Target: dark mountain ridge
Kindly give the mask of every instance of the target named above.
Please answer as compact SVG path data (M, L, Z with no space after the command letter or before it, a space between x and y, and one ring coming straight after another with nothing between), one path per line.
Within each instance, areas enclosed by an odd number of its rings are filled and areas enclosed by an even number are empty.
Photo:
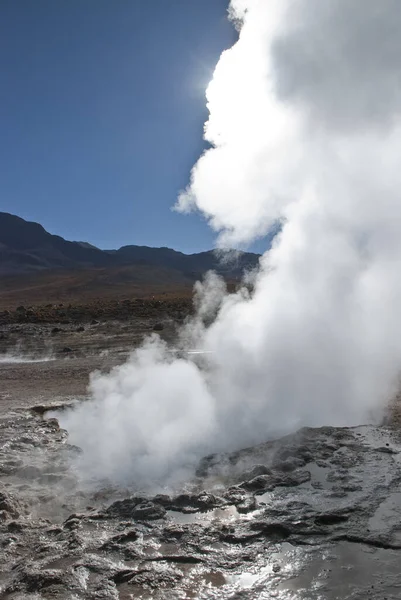
M38 223L26 221L20 217L0 211L0 276L31 274L48 270L105 268L138 265L171 270L172 281L176 278L178 273L187 280L194 280L207 271L212 269L231 278L237 278L247 269L253 269L258 263L259 255L254 253L240 252L232 252L222 260L220 255L214 251L202 252L188 255L169 248L157 248L132 245L124 246L117 250L102 250L86 242L71 242L48 232Z

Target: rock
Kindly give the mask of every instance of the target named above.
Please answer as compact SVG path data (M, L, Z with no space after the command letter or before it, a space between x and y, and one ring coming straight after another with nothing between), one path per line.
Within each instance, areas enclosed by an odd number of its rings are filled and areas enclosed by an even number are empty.
M22 575L21 580L20 580L27 592L34 593L50 587L55 585L59 586L63 584L62 576L60 572L56 570L52 570L34 570L26 572Z
M156 331L162 331L164 329L164 325L161 323L157 323L153 326L153 330Z
M83 332L85 331L85 327L81 326L77 328L76 331L79 332Z
M51 331L51 334L54 335L55 335L63 331L62 329L58 327L54 327Z
M115 502L106 509L106 515L121 518L139 520L154 520L164 518L166 514L166 509L160 505L143 498L132 498Z
M71 353L72 351L73 350L69 347L65 347L60 351L63 353Z
M255 521L251 523L250 528L261 533L267 537L271 539L278 540L286 539L290 537L291 533L291 529L286 525L282 523L278 522L273 522Z
M149 501L139 504L141 505L136 506L132 514L132 519L143 520L153 520L165 518L166 512L165 508L159 505L155 504L150 501Z
M115 584L119 585L128 582L136 575L137 575L137 571L136 571L129 569L124 569L115 573L112 578Z
M249 491L264 491L272 488L273 481L271 475L260 475L248 481L243 482L240 486Z
M0 510L3 514L3 519L1 520L6 520L10 518L14 519L18 519L22 511L22 508L20 504L12 495L5 492L0 492Z
M398 454L398 451L390 447L389 448L387 444L386 446L384 446L376 448L376 451L379 452L387 454Z
M139 537L139 535L137 531L132 529L122 534L117 535L110 539L109 542L115 544L119 545L128 543L136 541Z
M24 529L24 528L21 523L20 523L16 521L10 521L12 522L8 523L7 530L12 533L21 533Z
M342 512L338 511L334 512L323 513L315 517L315 523L319 525L333 525L340 524L346 522L349 518L349 514Z
M107 516L122 518L130 518L136 506L147 500L142 497L134 497L121 500L117 501L113 503L107 508L105 512Z
M271 470L264 465L256 465L250 470L245 472L240 476L240 480L243 481L249 481L261 475L271 475Z
M162 505L162 506L167 507L171 506L172 502L171 498L169 495L163 494L158 494L153 498L153 502Z
M311 473L306 470L301 470L299 469L290 473L284 473L277 477L275 482L275 486L283 486L288 487L297 486L307 482L311 480Z
M81 521L79 517L75 515L72 515L65 521L63 526L67 529L73 531L71 530L76 530L80 528L82 525L81 526Z
M281 471L286 472L290 472L301 467L305 465L305 461L299 458L295 457L289 457L282 462L278 462L274 464L274 468Z
M130 579L130 583L135 585L142 586L146 589L155 590L159 590L165 588L171 588L184 577L182 570L174 569L170 564L168 571L165 569L141 569ZM168 593L164 598L168 599Z
M241 514L246 514L255 510L256 510L257 506L256 500L254 496L247 496L244 500L237 504L236 505L237 511Z
M91 321L91 325L98 325L99 323L100 322L95 319L94 319Z
M89 597L88 595L88 600L105 600L120 600L120 595L117 590L113 581L112 581L106 579L95 585L93 593Z
M173 498L172 497L170 508L172 510L188 513L200 511L207 511L221 506L227 503L224 500L210 493L204 491L199 494L181 494Z
M237 505L245 501L248 496L243 488L237 487L231 487L222 494L227 503L230 504Z
M196 501L196 506L201 510L209 510L220 506L224 503L221 498L219 498L212 494L206 492L202 492L197 496Z
M48 420L47 418L46 424L48 427L50 429L54 431L60 431L60 428L58 420L55 418L49 418Z

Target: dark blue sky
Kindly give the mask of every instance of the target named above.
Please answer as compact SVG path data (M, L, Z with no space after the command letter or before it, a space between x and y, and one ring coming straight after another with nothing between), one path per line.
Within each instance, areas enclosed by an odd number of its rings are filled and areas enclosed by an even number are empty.
M204 92L222 50L232 45L236 38L235 31L226 18L227 0L0 0L0 209L39 222L47 229L68 239L89 241L105 249L131 243L172 247L188 252L211 248L214 236L198 215L184 216L171 212L178 191L187 184L191 167L202 151L203 122L207 116Z

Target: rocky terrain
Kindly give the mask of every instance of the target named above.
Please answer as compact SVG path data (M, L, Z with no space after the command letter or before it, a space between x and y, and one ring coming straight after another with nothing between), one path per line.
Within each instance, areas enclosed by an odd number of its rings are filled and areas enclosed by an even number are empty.
M88 303L61 304L45 304L33 306L16 305L0 312L0 325L5 326L24 324L39 325L30 329L33 334L41 335L46 329L45 324L57 324L64 328L58 332L73 330L82 326L99 324L98 318L104 321L131 322L136 330L141 322L149 324L153 321L168 320L180 323L193 311L192 295L182 297L134 298L122 300L116 300L98 299ZM2 339L6 339L9 333L19 333L17 328L8 330L3 328ZM25 339L30 330L26 328L21 331Z
M229 454L204 457L193 476L179 488L146 489L116 488L107 481L81 481L75 466L82 450L69 444L68 432L62 429L64 408L74 403L85 401L88 376L93 369L108 369L124 360L129 349L155 328L169 341L174 340L175 324L173 316L152 314L120 321L87 319L67 323L17 322L12 318L1 326L0 353L0 597L14 600L65 599L271 599L398 599L401 594L401 575L399 569L401 543L401 435L398 425L306 429L286 438Z

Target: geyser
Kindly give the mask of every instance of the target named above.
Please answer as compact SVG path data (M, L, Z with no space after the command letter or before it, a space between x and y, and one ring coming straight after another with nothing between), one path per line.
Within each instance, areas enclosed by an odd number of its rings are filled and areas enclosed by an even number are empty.
M401 144L401 4L396 0L232 0L229 11L240 29L239 41L222 55L206 94L210 116L205 126L205 138L211 145L192 170L190 185L178 198L178 210L200 210L218 234L218 246L245 244L265 234L277 220L284 224L270 251L263 256L251 294L246 289L228 296L221 281L211 275L198 290L198 314L181 335L188 345L208 352L207 368L201 369L189 360L174 359L157 337L149 340L126 363L109 374L92 377L91 400L63 417L72 441L84 449L80 465L84 472L120 481L162 479L193 465L202 454L252 444L306 425L353 425L379 418L397 382L401 356L399 342L401 335L401 219L399 151ZM209 311L216 315L212 325L204 327L204 320Z

